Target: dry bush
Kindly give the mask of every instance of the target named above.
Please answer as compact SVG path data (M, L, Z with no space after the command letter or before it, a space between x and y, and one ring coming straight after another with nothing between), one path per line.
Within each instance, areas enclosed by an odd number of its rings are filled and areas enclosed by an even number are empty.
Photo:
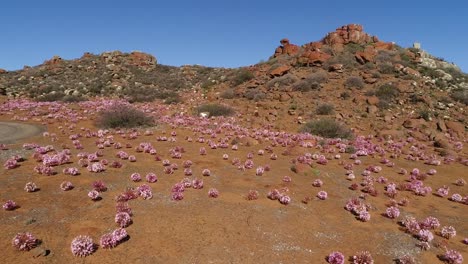
M199 114L203 112L209 112L210 116L229 116L234 114L234 110L230 107L225 105L217 104L203 104L205 105L201 105L198 107L196 109L197 114Z
M255 77L253 73L246 69L240 69L236 71L232 79L233 84L236 86L248 81L254 78Z
M275 87L286 86L288 86L295 83L298 79L294 75L288 74L285 75L280 77L277 77L267 82L266 87L269 89L271 89Z
M345 82L345 87L349 88L353 88L362 89L364 86L364 82L362 78L358 76L350 76Z
M327 138L341 138L350 139L353 135L351 130L343 125L331 119L321 119L319 120L314 120L307 123L301 128L301 132L309 133L315 135L321 136Z
M319 90L321 86L320 85L328 81L328 77L327 73L323 72L318 72L310 74L307 78L298 82L293 86L293 90L297 91L306 92L313 90Z
M142 126L150 126L154 125L154 119L143 112L135 108L130 105L120 104L116 104L98 113L98 117L96 123L97 127L108 128L130 128Z
M464 104L467 105L468 105L468 90L466 89L460 89L458 90L454 90L450 95L454 100Z
M267 94L258 89L250 89L244 93L244 97L250 100L259 101L266 99Z
M220 97L226 99L233 99L235 97L235 93L234 89L230 88L227 89L220 94Z
M317 115L329 115L334 113L334 106L331 104L326 103L319 105L316 109L316 111L315 111Z
M380 100L389 102L396 98L399 94L399 91L397 87L392 84L388 83L380 86L379 86L375 92L375 94Z

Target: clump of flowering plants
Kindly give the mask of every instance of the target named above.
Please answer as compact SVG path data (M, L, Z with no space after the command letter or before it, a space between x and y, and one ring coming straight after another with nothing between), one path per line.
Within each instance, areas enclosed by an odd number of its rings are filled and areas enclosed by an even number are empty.
M27 192L34 192L38 190L39 190L39 189L35 183L33 182L30 182L26 183L24 190Z
M79 236L75 238L74 238L71 244L71 250L73 255L76 256L81 257L85 257L90 255L95 252L96 248L96 246L93 241L91 237L82 235Z
M2 205L4 206L2 206L4 210L10 211L14 210L19 206L12 200L8 200Z
M26 233L20 233L16 234L12 241L13 246L19 250L24 251L28 251L34 248L38 245L38 239L32 234L28 232L24 232Z
M344 264L345 259L344 255L340 252L333 252L329 254L327 258L327 262L331 264Z
M131 215L126 212L117 212L115 216L115 223L119 225L122 228L124 228L130 225L132 222Z
M359 252L355 255L352 258L352 263L355 264L374 264L374 262L373 258L370 253L371 252L366 251L363 251Z
M61 183L60 187L63 191L67 191L73 189L74 187L72 183L68 181L65 181Z

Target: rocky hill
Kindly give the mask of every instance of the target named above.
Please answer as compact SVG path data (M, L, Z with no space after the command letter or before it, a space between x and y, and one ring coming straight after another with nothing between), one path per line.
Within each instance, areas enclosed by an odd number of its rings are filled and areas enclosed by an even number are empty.
M287 39L282 39L279 46L268 60L251 66L237 69L212 68L200 66L187 66L177 67L158 65L155 57L141 52L124 53L116 51L95 55L87 53L77 60L64 60L56 56L41 65L11 72L0 71L0 92L11 97L29 97L44 101L56 100L73 101L98 96L126 98L133 102L150 101L161 98L167 103L200 104L204 102L219 102L234 106L248 124L269 124L281 130L297 130L306 121L316 119L330 119L338 121L353 129L358 133L396 139L409 136L434 146L438 152L445 155L460 152L460 144L466 141L468 90L468 76L455 65L433 56L418 48L403 48L394 43L385 42L364 32L361 25L349 24L327 34L323 39L300 46L293 44ZM194 93L201 96L195 101Z
M157 98L167 99L171 101L177 101L177 91L198 86L217 83L214 79L220 78L225 70L199 66L191 66L175 67L156 64L157 60L154 56L140 52L123 53L118 50L97 55L86 53L79 59L71 60L64 60L60 57L56 56L40 65L33 67L25 66L23 70L9 72L0 70L0 92L11 97L28 97L43 101L63 100L68 101L81 100L95 96L124 97L132 101L151 101Z

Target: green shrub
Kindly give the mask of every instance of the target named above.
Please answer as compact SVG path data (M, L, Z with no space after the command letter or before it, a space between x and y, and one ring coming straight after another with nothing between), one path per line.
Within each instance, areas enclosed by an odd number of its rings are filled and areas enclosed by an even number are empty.
M321 119L319 120L314 120L307 123L301 128L301 132L308 133L315 135L321 136L327 138L343 138L348 139L352 138L352 131L348 128L332 119Z
M316 112L317 115L329 115L334 113L334 106L332 104L324 103L326 104L322 104L317 107L315 112Z
M430 121L431 115L430 111L426 109L423 109L419 111L419 117L422 118L426 121Z
M387 102L391 101L396 97L398 96L399 92L399 91L393 84L387 83L388 84L384 84L378 87L375 93L375 94L380 100L387 101Z
M143 112L135 108L130 105L122 104L116 104L98 113L98 117L96 123L97 127L108 128L130 128L142 126L150 126L154 125L154 121L152 117L148 116Z
M364 86L364 82L362 78L358 76L352 76L348 78L347 79L345 82L345 86L348 88L353 88L362 89Z
M236 86L248 81L254 78L254 74L248 70L246 69L239 69L235 74L232 80L234 85L236 85Z
M218 104L203 104L205 105L201 105L198 107L196 109L197 114L199 114L203 112L209 112L210 116L229 116L234 114L234 110L231 108L227 106Z

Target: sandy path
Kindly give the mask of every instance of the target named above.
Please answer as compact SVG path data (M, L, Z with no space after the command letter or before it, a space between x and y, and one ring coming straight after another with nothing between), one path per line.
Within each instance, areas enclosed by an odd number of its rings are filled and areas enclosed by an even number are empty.
M17 140L29 137L34 136L44 131L44 128L40 126L31 124L11 122L0 122L0 144L9 144L13 143Z

